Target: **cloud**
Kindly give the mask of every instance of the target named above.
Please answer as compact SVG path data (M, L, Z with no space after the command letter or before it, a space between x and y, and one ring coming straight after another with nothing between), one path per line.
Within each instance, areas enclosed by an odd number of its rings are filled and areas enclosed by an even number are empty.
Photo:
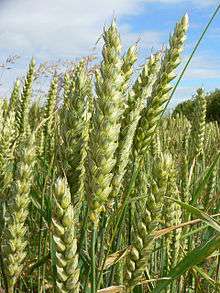
M219 2L216 0L155 0L157 1L153 0L146 0L146 2L156 2L164 4L184 4L182 3L197 5L204 7L217 4Z
M114 14L119 18L127 15L131 16L140 14L148 3L159 3L169 4L189 2L196 4L199 0L184 1L174 0L95 0L92 1L88 0L40 0L36 1L24 0L7 0L0 3L0 38L1 48L10 51L18 51L22 54L36 55L43 59L56 55L63 56L80 56L85 55L91 52L98 38L102 32L103 25L109 22ZM144 43L146 47L158 44L159 32L142 32L142 36L145 41ZM126 35L125 40L134 39L139 36L133 32L131 26L126 31ZM214 0L200 0L200 4L211 4ZM153 44L149 44L148 37L150 37Z
M26 68L29 60L33 56L40 62L48 60L67 59L73 59L92 54L100 54L101 41L94 52L94 48L98 39L101 35L103 30L103 26L109 23L114 15L119 19L123 16L135 16L142 13L145 0L95 0L91 1L71 0L40 0L36 1L24 0L12 0L0 1L0 53L2 57L14 54L19 54L22 58L23 65L18 65L20 70L14 70L4 74L5 79L10 80L10 76L13 81L16 74ZM126 48L140 39L140 47L145 48L156 47L160 47L160 33L152 31L144 31L139 34L133 31L131 26L125 22L117 21L121 24L120 28L123 44Z
M97 0L90 1L68 0L40 0L36 1L20 0L9 0L1 5L0 16L0 38L1 48L15 48L23 53L37 54L42 57L49 55L84 55L91 51L102 31L103 24L107 23L112 18L114 14L118 17L122 15L131 15L139 13L144 0L109 0L105 1Z
M97 51L93 50L95 45L103 30L103 25L108 24L115 15L119 20L121 16L135 16L142 12L143 5L145 4L145 0L95 0L91 1L71 0L40 0L36 1L24 0L10 0L4 1L0 0L0 41L1 45L0 50L1 58L14 54L18 54L23 58L15 65L19 67L10 71L4 72L3 78L8 85L0 88L5 95L17 74L20 76L26 68L28 62L33 55L36 58L38 63L42 61L62 59L73 59L95 53L100 54L101 41L97 46ZM121 32L123 43L126 47L141 38L141 44L144 48L159 45L160 41L160 34L152 31L145 31L140 34L132 32L132 27L125 24L121 25Z
M132 31L132 26L127 24L123 24L120 26L120 30L122 42L125 48L137 42L138 43L139 51L139 55L145 55L146 58L146 48L148 52L148 54L150 50L156 51L160 49L162 45L162 40L164 39L164 35L167 39L167 34L166 34L162 31L157 31L149 30L140 32L136 32Z
M175 95L172 99L170 103L170 106L171 108L177 104L185 100L190 98L190 96L191 98L194 92L195 92L195 88L191 86L185 86L187 85L183 86L185 85L178 87Z
M220 77L220 58L217 58L215 55L213 56L207 53L205 53L198 55L193 57L193 58L188 70L187 70L185 75L185 79L193 80L194 79L198 80L203 83L207 80L215 79L219 79Z
M160 31L155 31L151 29L144 30L139 33L133 29L132 24L138 15L146 12L146 8L148 3L162 4L167 5L175 5L179 3L207 5L213 4L216 0L187 0L183 1L177 0L95 0L40 0L36 1L32 0L0 0L0 53L2 57L11 54L20 54L26 65L20 63L19 68L14 73L20 72L27 67L27 63L31 56L35 56L38 62L49 60L55 60L59 58L65 58L72 59L94 53L100 53L100 42L95 51L93 50L96 43L102 32L103 25L109 23L114 15L119 19L121 35L125 48L140 39L139 43L141 50L140 54L141 59L147 57L151 48L155 50L160 48L164 40L168 38L167 33L165 37L162 26ZM191 76L202 75L202 71L191 71ZM9 73L13 80L15 79L15 74ZM7 76L7 81L11 78ZM126 16L129 16L126 21Z
M191 63L189 67L185 73L181 82L177 89L176 93L170 103L170 108L174 107L179 103L187 99L191 98L193 94L195 94L196 89L203 87L207 91L212 90L219 87L220 71L220 56L219 58L214 55L211 55L206 52L203 52L199 55L194 56ZM184 58L184 63L186 62L187 58Z

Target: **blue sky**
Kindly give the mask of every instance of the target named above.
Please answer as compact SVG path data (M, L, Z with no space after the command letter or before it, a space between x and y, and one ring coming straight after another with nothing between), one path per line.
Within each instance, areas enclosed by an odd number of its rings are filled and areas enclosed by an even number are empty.
M152 51L156 51L167 44L169 36L173 29L177 20L187 12L190 18L190 27L183 57L183 61L185 62L202 30L219 2L214 0L162 0L158 1L150 0L80 0L0 0L0 59L2 63L8 55L19 54L21 57L11 70L0 73L0 96L6 96L11 88L16 77L23 74L31 57L34 56L38 64L47 60L51 61L59 59L74 59L94 53L99 56L100 50L99 44L94 51L95 44L101 33L103 25L108 24L113 16L116 16L122 39L125 48L139 40L139 64L142 64ZM197 88L203 86L207 92L220 86L220 15L218 15L193 60L173 99L171 106L191 96Z

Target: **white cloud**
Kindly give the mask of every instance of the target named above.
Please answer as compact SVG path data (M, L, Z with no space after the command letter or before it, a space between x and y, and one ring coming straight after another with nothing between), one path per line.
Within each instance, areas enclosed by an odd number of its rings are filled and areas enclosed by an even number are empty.
M124 44L125 48L137 42L138 42L139 51L139 55L143 56L144 57L148 57L145 55L148 54L151 50L155 51L160 49L162 45L162 41L164 38L164 32L157 31L153 31L147 30L149 31L143 31L139 33L137 32L133 32L132 29L131 25L125 24L124 24L120 26L120 30L122 42ZM148 52L146 53L146 49L147 49ZM167 34L166 37L167 39Z
M204 83L207 81L205 80L218 79L220 78L220 58L211 55L207 53L202 53L199 55L194 56L190 65L186 72L185 77L185 79L194 80L192 79L202 80L200 81Z
M167 4L179 4L186 3L195 5L199 5L199 7L201 7L213 5L219 2L216 0L146 0L146 2L157 2Z
M190 96L191 98L194 92L195 94L195 88L192 86L185 86L183 85L178 87L174 97L172 99L170 103L170 107L174 106L179 103L185 100L190 98Z
M170 108L173 108L177 104L187 99L191 98L193 94L195 94L196 89L202 87L207 91L212 90L219 87L220 71L220 58L216 58L216 56L213 56L205 52L203 52L199 55L194 56L191 63L189 67L185 73L181 82L177 89L176 93L170 103ZM184 63L186 62L186 58L184 58Z
M0 38L1 48L16 48L23 53L46 55L83 55L88 53L88 50L92 50L95 43L102 31L103 24L107 23L112 18L114 14L119 17L122 15L133 14L140 12L143 0L110 0L106 1L96 0L91 1L69 0L40 0L36 1L22 0L9 0L1 5L0 16Z
M48 56L76 56L88 54L94 46L97 39L101 35L103 24L108 23L114 14L118 17L122 16L139 14L145 4L149 2L168 3L175 3L188 2L195 3L199 1L200 4L211 4L214 0L187 0L183 1L177 0L82 0L40 0L36 1L32 0L7 0L0 3L0 38L1 48L10 51L18 51L22 54L37 55L43 58L48 58ZM142 32L145 46L155 46L158 42L159 34L156 32L148 32ZM130 27L126 31L126 35L125 40L134 39L139 36L133 33ZM150 36L152 44L148 41Z
M130 16L142 13L144 5L151 2L168 4L189 3L193 4L208 5L213 4L214 0L186 0L182 1L178 0L36 0L8 0L0 1L0 51L2 56L14 53L19 54L28 61L33 55L39 60L55 60L60 57L63 58L73 58L87 55L93 53L93 49L102 32L103 25L108 23L114 15L119 18L122 16ZM140 39L140 49L144 50L152 48L157 49L161 46L163 38L162 32L154 31L143 31L139 33L134 32L131 26L127 23L123 22L120 27L123 43L126 47ZM145 52L142 56L146 57L149 52ZM19 69L24 69L21 64ZM15 75L11 74L14 80ZM198 74L195 70L193 74Z
M96 51L93 50L95 45L103 30L103 25L108 24L114 15L117 18L128 15L136 15L142 12L142 5L146 4L144 0L60 0L8 0L4 2L0 1L0 48L1 56L13 54L19 54L26 63L27 63L33 55L38 61L55 60L59 58L73 59L95 53L100 53L100 42ZM120 28L123 43L126 47L141 38L140 46L143 48L160 47L160 33L152 31L144 31L140 34L133 32L131 27L124 23ZM20 70L14 70L4 74L5 79L10 81L15 79L15 74L22 71L28 65L23 62L23 66L18 64Z

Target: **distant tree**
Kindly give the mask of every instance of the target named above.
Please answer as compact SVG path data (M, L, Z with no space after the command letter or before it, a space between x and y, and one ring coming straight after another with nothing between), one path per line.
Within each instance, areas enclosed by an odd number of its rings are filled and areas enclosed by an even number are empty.
M207 101L207 109L206 118L207 122L214 121L218 121L216 122L220 123L220 89L215 89L214 91L207 93L206 97ZM196 95L193 95L191 99L185 101L177 105L172 114L174 116L178 114L182 114L186 116L188 120L192 120L196 112Z
M216 90L212 92L207 95L207 116L206 114L207 121L218 121L216 122L220 123L220 89L216 89Z
M191 120L193 119L194 111L194 107L195 109L194 104L195 104L194 100L187 100L183 102L178 104L174 110L173 112L173 116L177 115L178 114L182 114L187 117L187 119Z

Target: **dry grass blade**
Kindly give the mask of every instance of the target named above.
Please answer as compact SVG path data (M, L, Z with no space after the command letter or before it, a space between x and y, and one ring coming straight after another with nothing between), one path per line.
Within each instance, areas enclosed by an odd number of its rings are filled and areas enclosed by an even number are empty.
M178 229L191 225L194 225L199 223L202 222L202 219L196 219L194 220L193 220L183 223L180 224L175 226L162 229L155 232L155 239L162 237L162 236L167 234ZM215 217L220 216L220 213L212 215L209 217Z
M130 247L126 247L128 248L123 249L112 254L108 256L105 262L104 268L105 270L112 266L113 265L114 265L124 258L128 254L130 249L132 248Z
M125 287L123 286L112 286L110 287L99 290L98 289L98 293L121 293L125 292Z

